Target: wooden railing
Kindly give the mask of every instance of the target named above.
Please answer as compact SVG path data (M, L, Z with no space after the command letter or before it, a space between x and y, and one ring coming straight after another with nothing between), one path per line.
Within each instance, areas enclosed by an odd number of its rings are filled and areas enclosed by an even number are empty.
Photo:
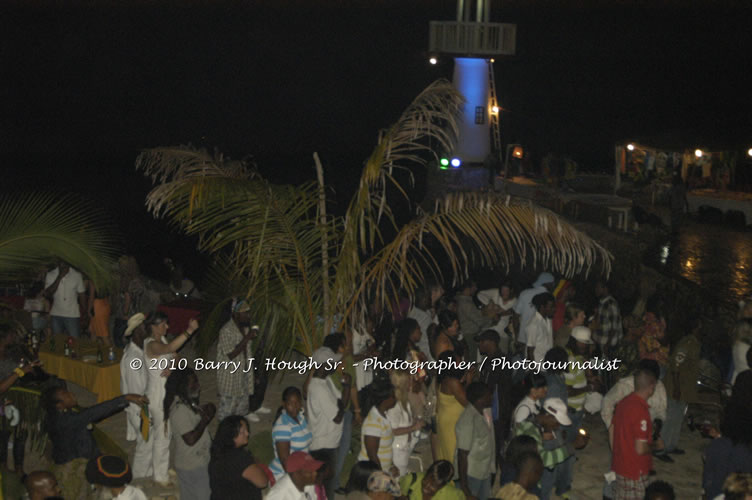
M429 51L471 56L515 55L516 47L516 24L443 21L431 21L430 26Z

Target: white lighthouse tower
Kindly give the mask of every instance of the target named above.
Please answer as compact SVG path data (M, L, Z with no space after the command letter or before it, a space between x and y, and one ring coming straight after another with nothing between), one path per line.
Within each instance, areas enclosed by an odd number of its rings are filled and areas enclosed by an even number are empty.
M448 152L452 160L445 160L442 168L449 169L483 164L490 155L501 160L501 150L499 126L499 106L496 101L495 80L493 68L494 57L514 55L516 42L516 26L512 24L495 23L490 21L490 0L457 0L457 17L455 21L431 21L429 48L432 64L441 53L454 56L453 85L466 99L460 122L459 136L455 151Z

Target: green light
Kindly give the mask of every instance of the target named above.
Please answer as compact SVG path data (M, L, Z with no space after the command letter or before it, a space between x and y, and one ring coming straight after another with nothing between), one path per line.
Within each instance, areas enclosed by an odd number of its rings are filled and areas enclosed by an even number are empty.
M446 170L449 168L445 166L440 166L440 169L442 170Z
M440 161L440 165L443 167L447 167L449 164L449 160L446 158L441 158Z

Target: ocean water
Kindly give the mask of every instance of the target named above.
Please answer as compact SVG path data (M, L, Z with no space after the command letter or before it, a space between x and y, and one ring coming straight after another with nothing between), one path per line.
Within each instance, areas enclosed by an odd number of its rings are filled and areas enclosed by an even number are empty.
M678 235L667 239L648 251L645 260L648 265L655 267L666 273L686 279L698 285L704 294L716 300L722 305L733 306L739 302L752 296L752 232L724 226L691 222L684 225Z

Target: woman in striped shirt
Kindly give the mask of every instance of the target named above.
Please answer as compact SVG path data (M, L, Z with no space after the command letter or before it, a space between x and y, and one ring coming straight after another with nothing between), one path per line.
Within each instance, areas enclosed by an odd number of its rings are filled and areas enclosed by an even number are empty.
M270 466L276 481L287 473L285 466L288 456L297 451L308 452L312 439L312 434L302 410L302 397L299 388L289 386L283 392L283 403L279 410L272 429L272 437L274 445L275 457Z
M382 471L391 473L395 477L399 477L399 469L393 465L392 445L394 436L391 425L386 415L389 410L395 406L396 400L393 387L390 382L381 381L371 387L370 394L373 399L374 405L369 412L361 428L361 449L358 457L359 461L371 460L379 465Z

